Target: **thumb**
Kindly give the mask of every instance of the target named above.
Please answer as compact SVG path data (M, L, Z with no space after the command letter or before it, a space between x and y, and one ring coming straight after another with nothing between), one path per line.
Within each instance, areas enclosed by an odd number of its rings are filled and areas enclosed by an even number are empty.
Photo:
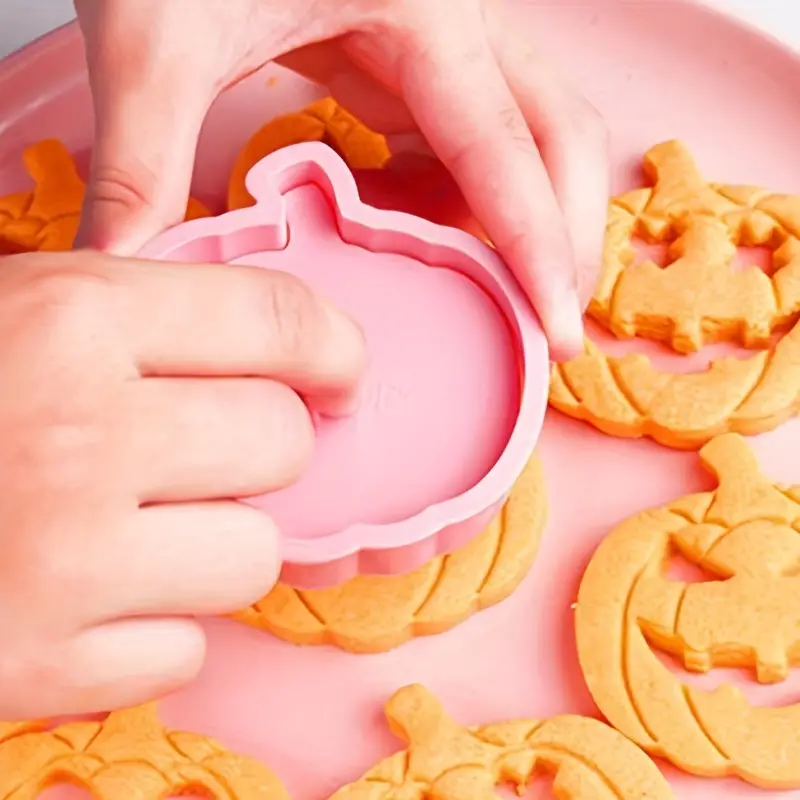
M182 220L186 210L197 143L203 121L213 96L212 85L193 73L190 65L171 54L159 52L158 31L146 28L135 36L115 30L115 21L106 19L81 19L86 45L86 55L95 113L95 140L77 247L90 247L120 255L131 255L156 234Z

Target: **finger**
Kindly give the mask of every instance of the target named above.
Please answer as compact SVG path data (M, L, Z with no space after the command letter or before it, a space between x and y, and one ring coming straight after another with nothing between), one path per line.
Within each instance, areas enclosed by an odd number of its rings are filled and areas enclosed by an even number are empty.
M582 351L582 322L576 287L574 255L565 224L545 168L526 123L482 33L466 34L447 25L435 29L442 38L420 43L418 52L411 53L405 66L404 95L417 122L436 153L452 173L476 217L508 263L535 306L549 340L554 359L568 358ZM483 30L479 19L472 24L473 31Z
M188 619L143 619L120 621L85 630L54 652L39 655L36 661L26 665L25 674L30 676L26 682L0 680L0 706L4 719L40 718L100 712L136 706L147 701L165 696L189 683L201 669L205 656L205 635L199 623ZM5 686L13 687L13 692L4 691Z
M133 513L117 535L109 538L108 547L98 546L89 561L81 566L86 592L79 611L98 624L132 616L198 616L226 614L250 605L268 594L277 579L280 567L278 532L269 515L236 501L215 501L203 503L180 503L148 506Z
M266 376L290 385L315 409L331 415L351 411L366 363L365 339L358 325L298 279L286 273L255 268L211 265L179 265L114 259L107 262L103 274L110 275L116 288L115 305L109 312L120 318L135 362L143 376Z
M197 141L206 112L213 97L213 84L190 51L165 49L177 46L183 37L160 31L157 38L152 31L173 23L152 4L151 12L124 4L104 4L97 11L96 4L77 4L86 44L87 63L95 113L95 139L87 192L77 244L123 255L133 254L155 234L182 220L186 209Z
M251 496L283 488L297 480L309 462L313 450L314 430L308 408L293 390L279 382L256 378L194 379L149 378L130 383L126 404L127 421L124 426L129 440L125 448L130 457L133 487L141 504Z
M595 286L601 262L610 185L608 132L600 115L563 77L535 53L528 39L520 33L520 25L514 25L508 9L497 8L497 13L505 15L492 25L495 56L535 138L566 221L574 251L579 292L583 308L587 305Z

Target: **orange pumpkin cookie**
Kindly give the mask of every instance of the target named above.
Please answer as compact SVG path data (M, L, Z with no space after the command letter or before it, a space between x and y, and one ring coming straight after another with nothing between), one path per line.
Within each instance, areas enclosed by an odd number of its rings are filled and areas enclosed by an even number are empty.
M23 153L23 160L27 170L34 183L34 188L0 198L0 254L7 254L34 251L66 251L71 249L78 229L86 185L79 176L70 153L59 140L48 139L29 146ZM188 203L186 219L193 219L210 215L209 211L198 201L193 198Z
M248 207L255 202L245 187L245 176L255 164L270 153L288 146L308 141L323 141L332 146L344 159L351 169L370 169L383 167L390 157L385 137L369 129L338 104L333 98L326 98L313 103L301 111L278 117L267 123L252 136L236 159L230 179L228 193L228 210Z
M780 488L761 475L753 456L741 437L729 433L708 443L699 453L704 465L718 475L718 490L685 497L663 508L644 512L619 525L598 547L582 579L576 611L576 631L581 668L594 699L611 724L654 756L664 757L686 771L705 776L736 775L752 783L771 788L800 788L800 704L771 708L752 707L740 690L728 684L707 692L685 684L654 653L652 647L680 657L688 670L705 672L715 667L750 667L761 683L784 680L792 662L800 662L800 486ZM708 581L688 583L666 577L669 557L678 552L714 577Z
M527 573L534 560L545 521L547 500L542 466L534 455L518 480L502 511L478 537L457 552L437 558L408 574L400 576L359 576L338 587L321 590L299 591L281 583L263 600L235 616L241 621L266 630L283 639L302 645L333 644L351 652L366 653L385 651L400 645L413 637L441 633L455 626L480 610L500 602L511 594Z
M359 780L333 794L332 800L423 800L430 797L439 800L496 800L495 786L510 782L522 796L525 786L541 772L554 773L553 795L568 800L666 800L673 796L668 784L655 765L645 754L617 732L597 720L575 716L560 716L546 721L522 720L465 728L450 719L433 695L421 686L415 685L400 689L387 703L386 712L390 728L408 744L408 749L379 763Z
M89 791L96 800L161 800L181 794L199 794L220 800L288 800L288 795L273 773L253 759L234 754L212 739L197 734L169 731L158 721L155 703L113 713L103 722L77 722L64 724L50 731L35 723L0 723L0 800L34 800L45 788L62 783L75 784Z
M624 437L648 436L675 448L696 448L716 435L730 431L749 435L771 429L797 413L800 403L800 327L796 326L771 349L770 336L797 323L800 305L800 196L775 195L756 188L707 184L686 150L679 142L667 142L654 147L645 157L645 169L655 182L653 188L634 191L611 200L602 269L589 314L621 338L637 336L667 341L679 352L694 352L708 342L735 341L750 347L768 347L748 359L721 358L701 373L673 374L657 370L645 355L608 356L589 341L584 355L553 369L550 404L612 435ZM769 247L774 253L770 275L754 265L741 271L731 268L737 245ZM649 261L636 265L632 237L637 235L650 241L670 243L671 263L662 268Z

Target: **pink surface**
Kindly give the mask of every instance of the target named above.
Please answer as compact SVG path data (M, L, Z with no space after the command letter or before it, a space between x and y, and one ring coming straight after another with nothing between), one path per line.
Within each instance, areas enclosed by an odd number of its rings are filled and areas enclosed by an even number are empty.
M468 234L409 215L362 205L352 176L343 161L326 145L315 142L289 147L262 160L247 176L247 187L257 202L254 207L180 225L151 241L139 255L170 261L204 261L258 266L297 275L353 316L363 326L370 360L357 409L348 419L316 419L317 441L310 469L294 486L251 501L274 517L282 532L283 580L302 589L336 585L358 574L402 574L440 554L459 548L480 532L507 495L535 447L547 403L548 363L546 343L528 301L495 251Z
M636 511L712 485L699 471L695 454L670 451L649 442L617 441L550 411L539 446L548 474L552 511L538 560L526 582L510 600L445 635L413 642L388 655L353 656L330 649L299 649L225 621L208 622L209 660L195 685L164 703L164 715L171 723L207 732L272 764L297 800L320 800L397 746L382 722L381 704L399 685L419 680L437 692L458 718L473 722L524 716L543 717L566 711L596 714L577 667L571 609L582 570L597 542L618 522ZM800 152L795 143L800 124L800 68L795 58L750 32L690 4L596 0L590 3L554 2L520 10L520 23L574 76L606 117L612 129L615 191L639 184L638 165L643 150L658 141L675 136L685 139L710 177L728 182L760 183L780 192L800 189ZM65 32L8 65L0 89L0 190L16 189L23 177L18 158L21 145L46 135L62 135L72 149L87 150L92 123L75 32ZM277 86L269 89L263 72L229 93L215 106L203 137L195 189L202 199L219 203L236 150L265 118L316 97L313 90L281 74ZM772 433L751 440L768 474L786 481L800 482L800 423L794 420ZM768 793L735 780L703 781L664 767L679 799L721 798L796 797L798 792ZM751 700L768 706L798 699L797 669L793 678L777 687L752 687ZM715 671L701 682L707 686L732 677L725 671Z

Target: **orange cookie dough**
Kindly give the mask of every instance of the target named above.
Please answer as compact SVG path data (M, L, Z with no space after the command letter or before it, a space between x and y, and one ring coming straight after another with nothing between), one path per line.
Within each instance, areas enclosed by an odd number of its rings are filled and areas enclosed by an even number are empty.
M718 358L704 373L676 374L658 371L646 356L633 354L616 359L588 341L585 354L553 369L550 404L568 415L587 421L608 434L623 437L647 436L674 448L694 448L727 431L749 434L770 430L797 413L800 403L800 326L795 326L800 312L800 196L776 195L754 187L710 185L702 178L684 145L674 141L657 145L645 156L645 169L654 187L634 191L611 200L601 275L588 314L621 338L637 336L666 341L678 352L692 352L711 342L728 341L765 349L749 358ZM651 262L634 264L633 236L670 244L671 263L662 268ZM737 246L765 246L774 252L770 274L754 266L739 270L731 268ZM769 337L790 328L790 332L772 348Z
M228 193L228 204L229 210L253 206L254 200L245 187L245 177L252 167L268 154L284 147L308 141L323 141L332 146L344 159L351 169L371 169L383 167L390 157L389 149L383 136L369 129L338 104L333 98L326 98L313 103L301 111L278 117L267 123L252 136L236 159L230 179Z
M181 794L200 794L218 800L289 800L288 794L271 771L253 759L234 754L212 739L197 734L169 731L158 721L155 703L113 713L103 722L78 722L63 724L51 731L35 723L0 723L0 800L35 800L41 791L51 786L67 783L86 789L97 800L161 800Z
M511 594L527 573L535 558L546 517L547 499L543 472L540 461L534 455L516 483L502 511L478 537L455 553L435 559L411 573L400 576L359 576L338 587L323 590L297 591L281 583L262 601L236 615L240 621L266 630L290 642L305 645L333 644L351 652L364 653L385 651L400 645L413 637L440 633L462 622L476 612L501 601Z
M332 800L423 800L430 797L439 800L496 800L495 786L509 782L523 794L525 786L541 772L554 773L553 795L564 800L667 800L673 796L668 783L645 754L617 732L597 720L575 716L561 716L545 721L523 720L466 728L453 721L444 711L435 697L420 685L400 689L387 703L386 712L390 729L408 743L408 749L379 763L359 780L341 789L332 796Z
M688 772L713 777L736 775L761 787L800 788L800 704L784 707L752 707L739 689L727 684L711 692L685 685L656 655L651 647L680 657L688 670L705 672L715 667L751 667L762 684L785 679L792 663L800 663L800 486L785 488L774 485L760 473L755 458L740 436L729 433L708 443L699 453L704 465L718 476L718 490L684 497L666 507L644 512L619 525L598 547L582 579L576 611L576 631L581 668L594 699L611 724L651 754L665 758ZM668 558L678 552L714 577L692 584L666 577Z
M23 160L27 171L34 182L34 189L13 194L0 199L0 252L14 253L38 250L61 251L71 249L78 227L85 186L78 174L71 155L61 142L54 140L45 140L27 148L23 153Z
M71 249L78 229L86 186L77 172L72 156L59 140L47 139L30 146L23 152L24 164L34 183L34 189L0 197L0 254L7 254L34 251L66 251ZM188 203L186 219L209 216L210 212L198 201L193 198Z

